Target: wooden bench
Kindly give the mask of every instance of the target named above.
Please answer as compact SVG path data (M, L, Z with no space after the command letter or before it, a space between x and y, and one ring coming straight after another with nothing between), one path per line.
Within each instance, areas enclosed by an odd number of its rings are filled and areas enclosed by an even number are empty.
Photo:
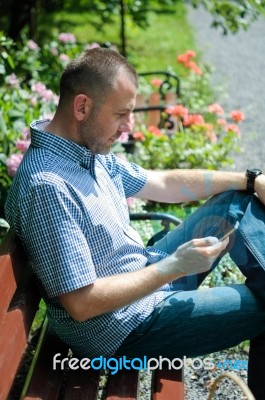
M95 370L73 370L69 369L63 370L53 370L52 357L57 353L61 353L61 358L69 356L69 348L54 335L49 327L48 320L45 318L36 342L34 346L28 342L31 326L41 298L28 265L26 257L22 247L17 238L9 232L0 248L0 381L0 400L31 400L35 399L42 400L96 400L100 387L100 372ZM150 398L154 400L184 400L183 370L163 370L153 372L150 388ZM99 399L113 400L117 399L130 400L137 399L139 388L139 376L140 372L132 370L123 370L114 375L106 374L107 382L104 389L104 396ZM27 358L31 359L28 367Z

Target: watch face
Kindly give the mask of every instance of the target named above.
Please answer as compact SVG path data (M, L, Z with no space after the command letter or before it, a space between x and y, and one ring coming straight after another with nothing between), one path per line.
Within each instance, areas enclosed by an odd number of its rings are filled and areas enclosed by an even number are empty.
M254 168L249 168L251 169L247 169L247 173L250 175L256 176L262 174L262 171L260 169Z

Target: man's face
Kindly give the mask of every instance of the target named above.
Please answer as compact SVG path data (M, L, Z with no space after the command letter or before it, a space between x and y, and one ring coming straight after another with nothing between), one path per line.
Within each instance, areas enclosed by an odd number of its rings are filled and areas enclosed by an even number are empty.
M126 75L121 73L118 78L115 88L110 92L109 92L99 108L91 112L91 113L86 120L81 123L79 136L83 145L91 150L91 152L95 154L107 154L110 150L112 144L121 136L122 132L130 132L132 128L130 120L130 114L135 106L135 102L137 89L133 83L126 78Z

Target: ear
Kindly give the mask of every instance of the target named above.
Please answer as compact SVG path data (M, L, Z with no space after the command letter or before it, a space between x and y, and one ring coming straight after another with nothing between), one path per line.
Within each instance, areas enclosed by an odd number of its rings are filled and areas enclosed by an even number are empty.
M92 109L92 99L86 95L84 94L80 94L76 96L75 95L73 107L74 107L74 114L76 119L80 122L82 122L90 113Z

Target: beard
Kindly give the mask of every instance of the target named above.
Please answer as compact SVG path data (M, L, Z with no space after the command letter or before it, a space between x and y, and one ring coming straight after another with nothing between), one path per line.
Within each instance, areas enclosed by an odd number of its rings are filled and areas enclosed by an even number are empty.
M110 153L111 144L107 145L106 140L102 134L102 129L99 123L100 118L94 109L91 114L87 121L81 123L80 128L80 137L82 137L82 141L84 146L91 151L92 154L100 154L104 155Z

